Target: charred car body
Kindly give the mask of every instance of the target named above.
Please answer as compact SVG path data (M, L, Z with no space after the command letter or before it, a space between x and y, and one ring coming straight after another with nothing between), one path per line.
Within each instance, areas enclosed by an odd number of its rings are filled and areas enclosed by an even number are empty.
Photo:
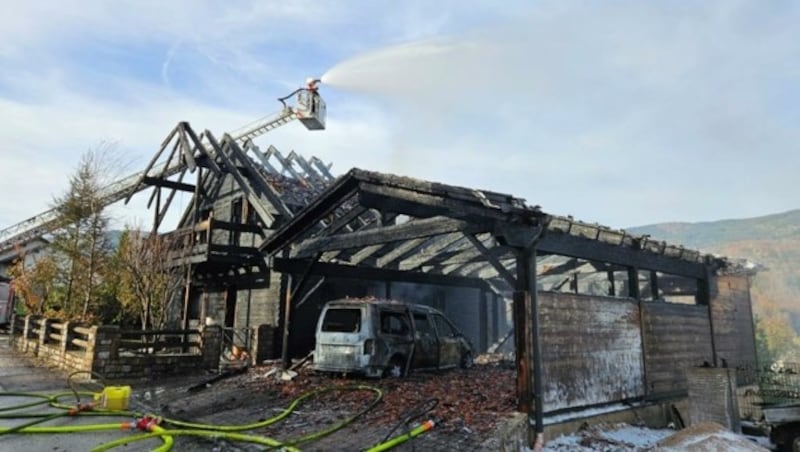
M387 300L342 299L328 302L321 313L317 326L313 368L317 371L343 373L357 373L372 377L405 375L410 369L443 369L455 367L471 367L473 360L472 346L460 331L439 311L428 306Z

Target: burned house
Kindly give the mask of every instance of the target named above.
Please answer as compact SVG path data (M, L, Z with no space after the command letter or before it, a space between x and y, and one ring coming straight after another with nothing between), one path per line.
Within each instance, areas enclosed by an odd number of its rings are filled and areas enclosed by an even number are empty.
M372 295L432 305L448 314L481 352L504 344L516 351L521 411L551 413L618 402L662 399L686 394L685 368L705 364L752 368L756 362L749 289L750 272L725 259L547 212L510 195L354 169L335 179L318 159L306 160L295 154L285 157L272 148L263 153L250 143L240 146L227 136L218 141L207 131L200 139L188 126L176 134L184 155L192 155L198 184L184 187L155 174L142 180L158 189L153 195L158 201L161 189L194 191L194 198L176 233L188 237L175 258L192 276L182 320L189 326L206 320L222 323L231 330L231 341L240 341L260 358L301 356L313 348L314 327L322 304L329 299ZM258 328L260 335L236 337L236 332Z
M170 265L181 270L186 283L174 317L186 328L212 323L224 326L225 346L247 349L253 362L281 356L285 362L313 349L315 324L323 303L337 298L373 296L430 305L444 312L465 332L477 351L504 349L516 352L518 409L533 415L538 433L544 414L621 402L659 400L687 394L686 368L703 364L753 368L756 362L748 271L729 260L547 212L511 195L355 169L335 178L319 159L258 148L251 139L260 132L298 118L312 128L321 128L320 118L312 114L325 111L313 85L303 91L305 104L238 134L197 133L187 122L176 125L141 175L113 189L106 199L110 204L149 187L154 229L170 236ZM191 197L175 230L164 232L162 224L179 191ZM47 212L26 229L25 237L39 235L56 218Z

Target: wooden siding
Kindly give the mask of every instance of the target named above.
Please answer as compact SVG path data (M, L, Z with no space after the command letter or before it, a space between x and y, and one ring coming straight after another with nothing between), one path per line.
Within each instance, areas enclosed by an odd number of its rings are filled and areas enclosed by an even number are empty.
M753 323L750 303L749 282L746 275L725 275L717 277L717 290L711 300L715 341L717 352L718 364L722 366L724 358L729 367L738 367L755 368L756 362Z
M678 304L657 301L653 302L643 302L645 357L645 362L648 396L655 397L687 390L686 369L691 366L700 366L705 361L711 363L712 356L708 310L708 306Z
M241 328L246 326L255 327L262 325L278 326L279 318L279 294L280 284L278 280L275 284L268 288L263 288L248 290L241 290L237 291L236 327ZM249 311L250 318L248 323L247 317L248 309L248 296L250 297L249 302L250 306Z
M617 401L643 395L641 349L641 340L639 332L639 313L637 304L633 301L600 297L544 292L539 295L542 345L543 375L545 411Z

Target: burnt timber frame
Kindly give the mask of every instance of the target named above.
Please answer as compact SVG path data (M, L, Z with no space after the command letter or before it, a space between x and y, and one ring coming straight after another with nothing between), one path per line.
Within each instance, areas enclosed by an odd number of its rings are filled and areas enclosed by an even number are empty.
M242 142L227 134L218 139L208 129L199 134L186 122L179 122L167 135L156 153L126 193L126 204L136 192L152 186L147 208L155 207L151 232L156 234L177 191L185 191L193 194L190 204L184 211L177 230L167 233L176 239L170 265L186 267L186 285L183 303L183 324L187 325L191 288L217 289L234 285L240 289L266 288L269 284L269 270L266 260L256 247L269 231L294 216L298 199L290 192L287 199L286 186L296 186L312 193L322 191L333 179L328 167L316 158L309 161L292 152L287 159L272 146L264 153L249 139ZM234 188L246 202L237 223L222 218L204 217L203 212L212 207L217 199L230 195L230 186L224 189L226 176L232 180ZM255 237L252 246L239 246L238 239L240 233L249 233ZM190 184L183 181L189 173L196 173L196 184ZM213 234L220 230L224 234Z
M263 242L259 249L271 257L272 269L283 273L391 281L401 281L474 287L497 292L498 288L509 287L512 291L515 344L517 348L517 378L518 409L529 414L529 425L534 426L528 441L532 444L543 434L542 373L536 281L537 256L560 255L601 263L604 272L613 272L615 268L627 270L630 276L629 295L640 300L638 270L664 273L698 281L698 289L706 288L713 271L726 265L723 260L642 237L633 237L623 232L547 214L513 196L361 170L354 168L339 179ZM367 213L376 210L385 221L371 219ZM286 306L288 319L292 308L291 299L298 295L294 290ZM283 322L284 337L289 337L290 323ZM698 293L698 302L707 299L707 294ZM284 349L284 362L289 363Z

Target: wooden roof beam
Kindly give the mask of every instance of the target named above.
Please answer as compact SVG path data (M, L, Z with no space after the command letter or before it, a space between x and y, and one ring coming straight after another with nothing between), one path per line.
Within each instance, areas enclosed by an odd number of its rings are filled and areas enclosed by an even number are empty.
M468 231L473 232L481 232L488 227L459 220L443 218L430 218L412 222L335 235L307 239L298 245L293 253L293 257L300 257L309 256L319 252L341 249L359 248L424 237L434 236L454 232Z

